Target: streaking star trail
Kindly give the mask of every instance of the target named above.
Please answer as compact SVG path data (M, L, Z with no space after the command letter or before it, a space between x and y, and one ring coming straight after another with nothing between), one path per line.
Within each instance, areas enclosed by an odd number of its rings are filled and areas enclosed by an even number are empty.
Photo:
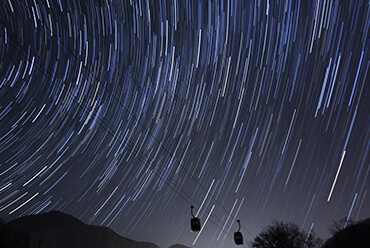
M265 226L273 220L293 221L307 231L313 229L324 238L328 235L327 227L333 221L344 217L356 220L367 218L370 201L368 197L370 165L370 78L369 74L370 56L370 2L337 0L255 1L146 1L2 0L0 13L0 217L7 221L21 216L56 210L70 214L86 223L107 226L119 234L135 240L154 242L163 248L178 243L196 247L233 247L233 234L237 229L236 220L240 218L245 241L250 241ZM196 206L194 213L205 225L199 235L190 232L190 205Z

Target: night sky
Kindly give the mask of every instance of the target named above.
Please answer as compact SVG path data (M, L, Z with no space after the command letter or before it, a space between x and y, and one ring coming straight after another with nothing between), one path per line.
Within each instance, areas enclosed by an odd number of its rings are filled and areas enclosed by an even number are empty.
M370 2L365 0L233 1L79 0L2 0L0 7L0 217L6 221L22 216L56 210L72 215L88 224L107 226L119 234L137 240L154 242L164 248L176 243L197 247L233 247L233 233L239 228L236 220L240 218L245 242L251 241L272 220L292 221L308 232L312 229L321 237L327 238L330 221L349 217L355 221L370 217L370 150ZM190 232L190 205L205 227L200 234Z

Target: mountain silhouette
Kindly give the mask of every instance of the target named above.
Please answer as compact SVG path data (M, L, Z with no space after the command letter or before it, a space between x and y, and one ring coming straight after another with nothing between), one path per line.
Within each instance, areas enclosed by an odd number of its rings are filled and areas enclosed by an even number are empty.
M168 248L190 248L188 247L183 245L177 244L171 246Z
M72 248L159 248L158 246L152 243L144 242L138 242L130 239L124 238L120 236L110 229L106 227L88 225L69 215L56 211L52 211L47 213L21 217L6 224L6 227L10 230L15 233L21 232L29 236L30 240L30 248L63 248L67 247Z

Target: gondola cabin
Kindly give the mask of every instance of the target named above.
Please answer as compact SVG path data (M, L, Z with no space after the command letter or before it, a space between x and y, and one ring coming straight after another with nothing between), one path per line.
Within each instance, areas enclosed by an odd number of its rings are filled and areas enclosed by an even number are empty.
M236 245L243 245L243 237L240 231L241 227L240 222L240 220L237 220L238 224L239 224L239 228L237 232L234 233L234 241Z
M199 232L201 229L201 224L199 218L196 218L193 213L193 208L195 207L191 206L191 214L193 218L191 220L191 231L194 232Z
M241 233L242 232L237 231L239 232L235 232L234 235L234 240L236 245L243 245L243 237Z
M199 232L201 228L201 224L199 219L195 217L191 219L191 231L194 232Z

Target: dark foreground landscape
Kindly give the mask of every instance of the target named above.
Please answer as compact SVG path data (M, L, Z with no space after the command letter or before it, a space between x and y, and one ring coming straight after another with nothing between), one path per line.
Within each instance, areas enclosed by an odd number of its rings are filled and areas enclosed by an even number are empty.
M47 213L22 217L6 223L1 222L0 231L0 248L98 248L159 248L156 244L147 242L140 242L125 238L120 236L110 229L106 227L88 225L69 215L56 211L52 211ZM370 218L358 222L350 224L345 228L336 227L331 238L328 239L320 245L302 245L306 247L339 248L370 248ZM302 246L284 239L285 236L289 234L291 230L287 233L282 233L277 237L275 237L274 248L296 248ZM268 241L265 245L257 245L258 242L250 242L251 247L267 248L272 247ZM179 244L168 247L170 248L189 248ZM273 237L271 232L267 236Z
M356 223L336 232L333 236L326 241L322 247L323 248L351 248L349 247L358 248L370 248L370 218L363 220Z
M85 248L160 248L153 243L143 242L139 242L122 237L117 234L109 228L97 226L87 225L72 216L56 211L52 211L47 213L22 217L14 220L6 224L1 224L0 243L0 247L3 248ZM185 248L185 246L175 245L170 248Z

